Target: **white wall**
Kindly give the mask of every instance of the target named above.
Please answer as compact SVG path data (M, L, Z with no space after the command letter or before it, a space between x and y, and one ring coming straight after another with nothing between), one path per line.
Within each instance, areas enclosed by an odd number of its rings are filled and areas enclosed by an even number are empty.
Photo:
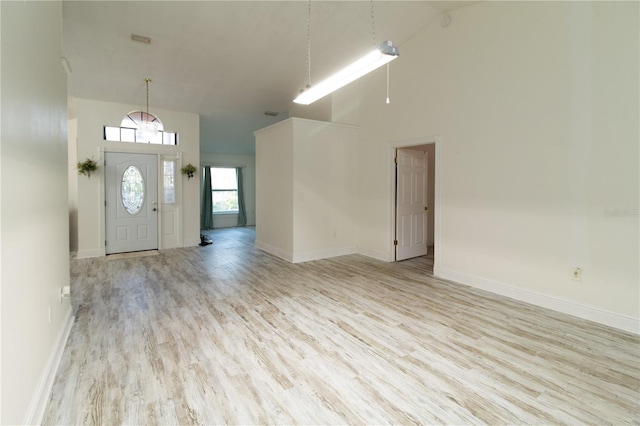
M356 252L357 230L358 142L358 129L354 126L292 118L294 159L293 164L293 204L294 250L293 261L298 262L347 254Z
M638 260L639 153L638 2L482 2L453 11L451 25L446 28L435 22L400 47L401 57L391 64L391 105L383 104L387 78L383 68L334 95L333 116L361 124L360 174L361 212L359 246L363 251L388 252L389 201L388 142L438 134L441 138L441 247L441 276L637 332L640 304ZM572 281L573 267L583 268L582 282ZM352 110L354 105L361 105L357 115Z
M293 103L289 111L289 117L293 117L328 122L332 121L332 101L330 95L309 105L302 105Z
M258 193L256 246L292 262L300 262L356 252L357 224L358 129L354 126L323 122L297 118L291 118L256 132L256 153Z
M293 249L293 122L289 119L255 132L256 140L256 230L255 246L292 262Z
M129 152L133 150L144 153L170 154L178 151L182 153L182 165L189 163L197 166L199 162L199 116L195 114L151 108L151 112L163 122L164 130L179 133L179 146L166 146L107 141L103 139L103 125L119 127L122 119L127 113L136 110L144 110L145 106L111 103L85 99L76 99L78 132L77 151L78 162L90 158L100 161L98 170L88 178L84 176L78 177L77 187L78 217L78 257L90 257L104 255L104 207L103 202L104 186L103 150L118 150ZM183 179L179 175L177 181L181 185L182 195L182 226L183 246L193 246L199 244L200 240L199 236L200 196L199 179Z
M247 226L254 226L256 223L256 186L255 163L255 155L249 155L219 154L207 153L200 153L200 165L206 166L231 167L229 168L243 167L243 181ZM231 214L227 215L214 215L214 228L231 227L237 225L237 214Z
M69 285L69 257L67 163L67 90L66 76L61 64L62 7L60 2L4 2L0 3L1 25L1 111L0 216L1 310L1 376L0 423L5 424L38 423L42 417L59 359L72 322L72 312L68 301L59 302L60 287Z

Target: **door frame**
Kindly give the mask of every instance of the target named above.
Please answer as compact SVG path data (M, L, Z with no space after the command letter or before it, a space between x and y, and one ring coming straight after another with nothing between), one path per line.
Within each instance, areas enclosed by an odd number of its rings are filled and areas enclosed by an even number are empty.
M441 254L439 249L441 240L441 180L440 176L441 172L441 163L442 137L438 134L388 142L388 188L388 215L389 219L388 226L388 251L390 254L389 261L395 261L395 249L394 245L396 222L396 166L395 162L396 150L399 148L409 148L424 145L434 144L435 148L434 171L434 205L429 207L434 215L434 227L433 231L434 239L434 265L433 272L434 276L439 276Z
M157 145L153 145L148 149L139 149L142 147L120 147L116 148L106 147L99 147L100 158L104 159L106 153L143 154L149 154L156 155L158 164L157 175L158 183L157 187L158 195L157 193L158 201L163 200L162 160L166 159L172 159L176 161L176 174L175 178L176 194L176 204L179 210L177 219L178 233L178 247L183 247L183 225L180 212L182 209L182 174L179 172L182 166L182 151L174 151L154 149ZM105 244L106 236L106 213L105 209L106 195L106 174L103 172L99 174L102 181L100 184L99 217L100 230L99 230L101 246L100 253L101 256L106 256L106 248ZM164 246L162 231L162 210L160 210L158 216L158 249L163 250ZM160 201L157 205L162 209L162 204Z
M395 207L394 260L399 261L427 255L428 251L428 241L431 217L427 210L430 205L429 197L430 187L432 183L429 175L432 171L429 162L429 156L426 150L430 145L422 145L408 148L396 148L396 162ZM406 229L406 215L410 215L409 224L412 233L408 240L402 235ZM407 188L411 193L409 200L405 199ZM415 191L422 186L421 194ZM417 183L422 175L421 185ZM411 178L406 180L407 172ZM410 163L405 162L410 158Z

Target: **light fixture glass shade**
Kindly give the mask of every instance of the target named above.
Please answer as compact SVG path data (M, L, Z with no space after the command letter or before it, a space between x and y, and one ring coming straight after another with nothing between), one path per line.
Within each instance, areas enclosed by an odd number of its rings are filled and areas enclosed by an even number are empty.
M138 125L136 133L136 140L138 141L153 142L158 137L159 133L159 124L156 122L144 121Z
M300 104L308 105L340 88L391 61L395 59L399 56L399 50L393 46L392 42L387 40L380 45L379 47L360 59L333 75L319 83L303 91L293 102Z

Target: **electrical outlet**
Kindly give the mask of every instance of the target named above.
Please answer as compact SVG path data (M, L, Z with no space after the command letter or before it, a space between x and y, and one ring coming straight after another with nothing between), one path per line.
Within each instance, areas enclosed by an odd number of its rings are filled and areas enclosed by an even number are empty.
M574 269L572 275L573 280L576 281L580 282L581 280L582 272L581 268L577 267L575 268Z
M60 288L59 299L60 303L64 302L62 301L70 298L70 286L67 285Z

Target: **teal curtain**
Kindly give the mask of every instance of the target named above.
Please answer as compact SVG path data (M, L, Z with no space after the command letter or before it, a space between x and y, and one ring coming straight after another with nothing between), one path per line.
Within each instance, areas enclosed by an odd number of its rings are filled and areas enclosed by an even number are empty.
M238 221L237 226L245 226L247 222L246 217L243 184L243 172L241 167L237 167L236 170L237 179L238 199Z
M202 185L201 215L201 229L205 230L209 229L213 229L212 203L211 176L211 172L210 167L203 167L203 173L200 175L203 176Z

